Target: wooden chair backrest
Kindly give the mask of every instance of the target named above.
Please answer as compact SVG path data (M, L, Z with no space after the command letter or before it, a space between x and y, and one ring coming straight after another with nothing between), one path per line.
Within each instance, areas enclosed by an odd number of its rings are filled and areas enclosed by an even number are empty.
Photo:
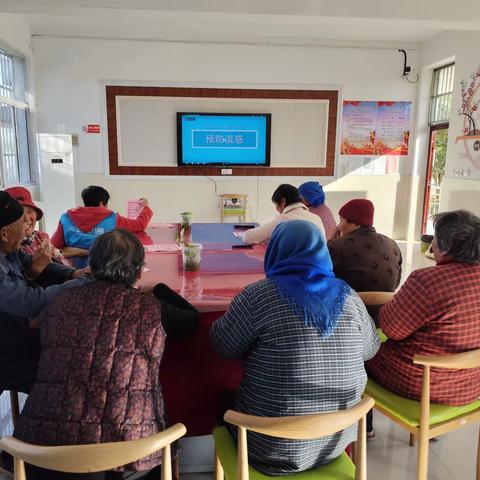
M480 349L470 351L456 354L446 355L431 356L416 354L414 356L413 363L423 366L422 385L422 392L420 401L419 444L419 449L417 469L417 478L420 480L426 480L428 475L428 441L431 437L430 428L430 393L431 367L450 369L468 369L480 367ZM454 419L450 423L446 422L442 425L443 429L442 433L446 433L459 427ZM477 460L477 478L480 478L480 448ZM463 415L460 425L464 424L468 421ZM478 411L478 409L469 413L474 416Z
M234 198L245 199L247 198L247 195L245 194L222 194L219 196L223 199L230 199Z
M341 431L359 421L374 406L374 400L365 395L360 402L353 407L335 412L283 417L261 417L249 415L230 410L225 413L224 420L229 423L246 429L255 432L275 437L300 440L315 439Z
M12 437L5 437L0 440L0 449L10 453L15 459L15 480L25 480L23 461L42 468L71 473L83 473L96 472L108 470L134 462L155 452L163 449L163 464L170 463L170 444L181 437L186 433L186 427L179 423L167 429L152 436L130 441L97 444L62 446L39 446L26 443ZM167 480L171 479L171 465L165 465L170 471L170 476Z
M355 480L366 480L366 426L365 415L374 406L374 400L365 395L360 402L351 408L336 412L288 417L260 417L248 415L230 410L225 413L224 420L239 427L238 441L237 480L249 480L247 434L247 430L265 434L270 436L291 439L315 439L338 432L354 424L359 421L357 444L358 448L355 457L356 468L355 475Z
M436 356L430 356L415 354L413 362L420 365L432 367L451 369L468 369L480 367L480 349L455 354Z
M392 300L393 296L394 296L394 292L367 291L369 292L356 292L360 297L366 306L384 305L385 304Z

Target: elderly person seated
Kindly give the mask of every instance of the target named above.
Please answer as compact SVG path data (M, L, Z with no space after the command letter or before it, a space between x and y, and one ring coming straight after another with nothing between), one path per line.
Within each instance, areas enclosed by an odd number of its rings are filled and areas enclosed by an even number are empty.
M37 254L42 248L43 244L47 243L52 250L52 261L66 265L71 266L71 264L63 254L63 253L51 244L49 237L47 233L35 229L37 222L43 218L43 211L35 204L29 191L23 187L12 187L5 190L23 206L25 216L27 220L27 225L25 231L25 236L22 242L22 251L28 254L33 255Z
M315 224L325 238L324 227L321 218L313 213L309 212L300 195L296 187L289 184L281 184L274 192L271 199L278 214L274 219L258 227L246 231L244 237L244 242L248 244L257 244L268 241L274 230L277 225L283 222L287 222L293 220L305 220Z
M0 359L0 390L15 390L28 393L36 377L40 349L38 333L30 328L29 322L60 292L88 281L88 279L69 280L81 275L81 271L52 262L52 251L48 242L44 242L34 257L21 251L21 247L28 224L22 205L7 193L0 190Z
M396 242L388 237L377 232L373 226L374 222L374 206L372 202L366 199L353 199L342 206L339 212L340 219L335 237L327 244L332 259L335 275L345 281L357 292L372 291L380 291L393 292L398 287L401 277L402 255ZM369 307L368 311L377 322L379 307Z
M304 203L308 208L309 212L313 213L319 216L322 221L325 230L325 234L327 241L331 239L335 232L336 224L334 217L329 207L325 203L325 194L322 185L318 182L310 181L302 184L297 188Z
M134 234L125 230L115 230L98 237L90 252L90 265L95 281L59 296L39 317L42 350L37 378L15 429L14 436L26 442L42 445L70 445L112 442L132 440L152 435L165 428L165 415L159 371L165 344L165 332L162 326L162 304L153 296L134 288L141 274L145 256L143 247ZM79 477L29 466L27 479L66 479ZM124 468L128 471L145 471L161 464L161 452L158 452ZM127 473L109 472L104 474L87 475L80 478L124 479Z
M367 367L370 376L386 388L402 396L417 400L421 397L423 368L413 363L413 354L434 355L448 355L480 348L480 219L469 211L459 210L440 214L434 217L434 237L432 245L436 266L416 270L410 275L392 301L385 305L380 312L380 326L389 339L381 347L376 357L368 362ZM444 369L431 369L431 402L449 405L463 405L478 399L480 395L480 369L448 371Z
M140 199L142 207L138 217L134 219L124 217L108 208L110 197L109 192L102 187L93 185L84 189L81 194L84 206L68 210L61 217L56 230L52 236L52 243L58 248L71 254L71 260L77 267L87 267L89 249L99 235L117 228L137 233L144 232L154 214L149 205L148 200L144 198Z
M215 322L211 330L211 340L215 349L224 357L244 360L244 375L235 400L234 410L253 415L274 417L336 411L353 406L360 400L367 380L363 362L374 356L379 347L379 341L374 324L357 294L343 281L335 278L323 233L312 223L298 219L277 225L270 240L265 257L265 279L248 286L236 296L225 315ZM338 433L316 440L287 440L248 432L249 460L255 468L268 475L283 475L303 471L334 460L356 437L356 428L352 427Z

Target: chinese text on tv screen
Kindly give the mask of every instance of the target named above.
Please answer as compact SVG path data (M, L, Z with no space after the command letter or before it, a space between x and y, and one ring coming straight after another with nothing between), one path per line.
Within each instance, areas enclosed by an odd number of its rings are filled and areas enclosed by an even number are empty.
M233 166L237 165L268 166L270 161L270 114L216 114L194 113L177 113L178 151L178 165L220 165Z

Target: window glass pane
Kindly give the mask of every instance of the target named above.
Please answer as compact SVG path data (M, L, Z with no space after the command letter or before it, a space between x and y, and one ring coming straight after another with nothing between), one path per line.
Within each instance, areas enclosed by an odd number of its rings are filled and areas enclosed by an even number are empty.
M432 82L431 100L430 109L430 125L448 122L450 118L452 98L453 93L454 73L455 65L453 64L434 70Z
M15 100L27 103L26 72L26 66L25 59L17 57L13 57L13 68L14 90L14 96Z
M18 164L20 179L20 183L29 183L31 180L31 175L29 157L28 123L27 114L26 110L15 108L15 119L17 135L17 142Z
M19 173L17 151L16 133L14 111L14 107L0 102L0 156L2 171L2 175L4 184L7 185L19 182Z
M27 99L26 86L26 80L25 59L20 57L10 55L0 49L0 185L9 185L15 183L27 183L31 181L28 134L28 107L25 103ZM24 105L17 103L21 101Z
M14 98L14 90L13 67L13 62L12 58L0 50L0 96L8 98Z

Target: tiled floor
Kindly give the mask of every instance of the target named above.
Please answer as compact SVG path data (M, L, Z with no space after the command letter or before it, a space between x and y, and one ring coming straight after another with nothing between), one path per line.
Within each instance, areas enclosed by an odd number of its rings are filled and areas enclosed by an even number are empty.
M367 464L368 468L368 478L375 480L414 480L416 476L416 469L417 451L416 447L410 447L408 443L409 438L408 433L378 413L375 413L375 429L377 433L377 440L368 444ZM442 436L437 442L430 442L428 480L475 480L476 458L478 435L478 426L472 426Z
M398 244L402 253L403 262L402 265L402 278L401 283L403 283L408 276L413 270L421 268L430 267L435 265L434 261L426 257L420 250L419 242L412 243L408 243L404 241L397 241Z
M374 423L377 436L376 441L368 444L368 451L367 460L369 480L416 480L416 448L408 445L409 434L378 413L375 413ZM430 443L428 480L471 480L475 479L478 435L478 427L470 426L441 437L438 441ZM403 275L402 282L412 270L433 265L434 263L423 256L419 251L418 244L408 244L399 241L404 260ZM181 474L182 480L213 480L213 473L197 473L195 474ZM0 480L11 480L13 477L0 471Z

